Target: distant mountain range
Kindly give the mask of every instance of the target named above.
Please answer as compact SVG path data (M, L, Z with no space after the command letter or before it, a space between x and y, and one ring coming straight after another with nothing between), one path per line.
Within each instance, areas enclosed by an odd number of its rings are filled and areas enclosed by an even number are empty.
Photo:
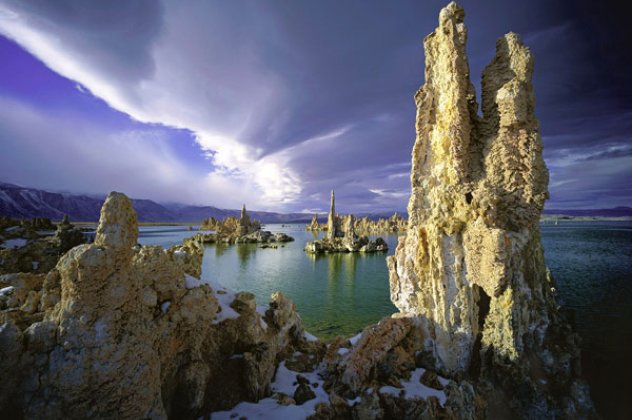
M28 188L6 183L0 183L0 215L16 218L26 218L43 217L55 220L61 220L66 213L72 221L95 222L99 219L101 208L106 196L95 196L50 192L32 188ZM179 204L160 204L151 200L141 199L132 199L133 205L141 222L189 222L198 223L207 218L212 217L220 219L230 216L239 216L240 210L221 209L210 206L195 206ZM248 210L250 217L265 223L306 223L311 221L312 215L304 213L291 213L287 214L270 212L254 211Z
M99 218L100 212L105 196L95 196L52 192L0 182L0 215L17 218L26 218L43 217L55 220L61 220L66 213L72 221L96 222ZM239 216L241 210L221 209L210 206L195 206L180 204L160 204L151 200L143 199L131 199L141 222L187 222L198 223L204 219L211 217L222 219L229 216ZM573 210L546 209L544 213L550 215L583 216L588 217L632 217L632 207L617 207L612 209ZM259 220L264 223L308 223L314 215L305 213L282 213L255 211L248 210L250 217ZM372 219L391 217L390 212L356 214L360 217L367 216ZM319 221L326 221L326 216L320 214Z

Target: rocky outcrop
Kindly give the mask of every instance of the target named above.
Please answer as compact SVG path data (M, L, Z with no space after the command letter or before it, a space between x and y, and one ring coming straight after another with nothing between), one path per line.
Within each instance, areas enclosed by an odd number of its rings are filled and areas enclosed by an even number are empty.
M87 238L82 230L73 226L66 217L56 226L48 219L38 218L30 220L18 220L6 218L0 223L4 227L0 233L0 274L21 272L46 273L52 269L63 254L73 247L86 242Z
M214 231L218 230L218 229L222 222L219 220L213 217L209 217L209 218L202 221L199 228L201 230L207 230Z
M223 236L217 233L210 233L206 234L202 233L198 233L189 238L185 239L184 243L215 244L215 243L234 244L271 244L284 243L294 241L294 238L282 232L274 233L268 231L258 230L254 232L240 237L234 236Z
M336 214L335 207L335 197L333 189L331 195L330 211L328 215L328 220L325 238L307 243L304 249L306 252L314 254L325 253L354 252L379 252L388 250L388 245L381 237L371 241L367 236L359 237L355 231L356 222L354 216L350 214L346 216Z
M244 203L241 213L239 221L239 226L237 232L237 236L244 236L254 232L260 229L260 225L257 223L252 223L247 213L245 204Z
M55 237L58 243L60 255L66 252L76 246L86 242L86 238L83 232L70 223L67 215L65 215L62 221L57 226Z
M553 282L545 266L538 223L547 195L548 173L542 157L542 144L534 111L534 99L532 83L533 55L512 32L497 40L495 57L482 74L482 118L478 117L475 92L469 77L463 9L452 2L441 11L438 28L425 39L426 64L425 83L415 96L417 107L417 137L413 151L411 176L412 192L408 208L409 218L407 233L400 241L395 256L388 258L391 298L403 315L414 318L424 340L421 350L427 359L442 374L454 377L470 375L503 395L520 414L529 417L581 416L592 413L586 385L579 378L579 357L576 338L558 314L553 294Z
M386 219L380 218L376 220L372 220L366 217L355 220L355 231L367 234L394 233L405 233L407 228L407 221L395 212L390 218Z
M262 231L260 223L256 220L251 220L247 213L245 204L242 209L240 218L228 217L221 222L211 217L203 222L200 229L216 231L213 233L199 233L186 240L202 244L223 243L229 244L244 243L257 243L264 244L289 242L295 239L286 234L282 233L278 233L274 234L269 231Z
M47 275L13 274L0 276L0 366L3 374L0 383L0 417L53 418L196 418L213 410L228 408L242 400L255 401L271 393L271 385L280 355L300 350L317 354L319 343L305 340L300 319L292 303L279 293L274 295L268 308L257 308L253 294L244 292L236 294L217 285L198 281L203 249L194 243L168 249L138 246L136 216L129 199L120 193L111 193L104 204L94 243L77 246L65 254Z
M307 225L306 230L316 232L321 230L322 228L318 221L318 216L316 213L312 218L312 219L309 225Z

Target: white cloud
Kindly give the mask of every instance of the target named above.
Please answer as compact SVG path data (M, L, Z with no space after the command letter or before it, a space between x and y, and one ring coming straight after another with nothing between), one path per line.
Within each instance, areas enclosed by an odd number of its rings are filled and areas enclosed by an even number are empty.
M0 165L3 180L26 186L54 190L62 189L77 192L101 194L113 190L123 191L134 198L160 198L165 201L182 202L232 208L237 208L243 203L250 203L257 193L250 186L203 171L191 169L187 162L177 157L177 153L162 129L109 131L77 118L68 120L8 98L0 97Z
M221 185L236 185L246 182L257 205L270 208L292 201L301 193L301 178L278 156L261 157L264 150L253 141L251 134L261 130L261 125L274 120L284 91L282 82L260 62L255 47L244 42L236 46L225 42L222 32L227 24L220 24L221 16L212 13L212 6L202 3L166 3L163 32L156 39L148 40L146 47L153 61L152 71L139 78L113 73L109 67L100 67L98 59L89 42L77 42L72 38L81 35L64 27L63 23L37 14L37 10L21 10L22 4L6 1L0 7L0 33L13 39L59 74L77 82L77 90L90 92L105 101L112 107L129 115L140 122L155 123L191 130L195 135L195 139L213 163L214 172L208 175L208 181L218 192L226 190Z

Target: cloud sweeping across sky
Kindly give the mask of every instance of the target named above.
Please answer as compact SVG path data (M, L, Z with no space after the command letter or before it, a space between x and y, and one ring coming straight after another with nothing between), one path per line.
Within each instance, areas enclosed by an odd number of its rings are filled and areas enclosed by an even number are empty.
M100 193L116 188L138 197L235 208L244 201L252 208L275 210L326 209L329 191L335 188L341 211L404 210L409 193L410 152L414 141L414 92L423 82L422 38L434 29L442 2L387 2L173 1L0 1L0 51L2 62L0 85L0 179L34 187ZM608 45L613 41L604 34L587 39L586 32L596 30L600 9L583 1L554 4L544 1L521 3L464 1L473 82L493 55L495 39L511 29L521 34L536 56L536 105L551 174L551 207L580 208L631 204L632 191L624 186L632 176L630 91L615 73L630 69L625 57ZM619 38L629 35L620 27L610 34ZM15 43L27 52L16 51Z

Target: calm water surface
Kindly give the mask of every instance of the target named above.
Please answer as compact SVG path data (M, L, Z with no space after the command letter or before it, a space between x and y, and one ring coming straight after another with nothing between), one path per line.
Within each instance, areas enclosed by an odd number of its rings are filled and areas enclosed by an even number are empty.
M629 352L632 348L632 222L571 223L564 222L558 225L542 224L542 239L547 263L558 285L558 301L569 315L577 332L581 335L584 373L591 384L591 390L599 410L605 418L632 418L632 356ZM263 249L253 243L232 246L210 245L206 248L203 265L203 277L215 280L235 290L247 290L255 293L259 304L266 304L272 292L281 291L295 302L308 331L322 338L356 334L364 327L396 311L389 298L388 274L384 256L393 254L397 243L397 235L383 236L389 245L388 253L367 254L336 254L313 256L303 252L304 244L315 236L304 230L304 225L267 225L265 230L286 232L296 240L276 249ZM143 244L170 246L193 234L185 227L142 227L139 240Z

